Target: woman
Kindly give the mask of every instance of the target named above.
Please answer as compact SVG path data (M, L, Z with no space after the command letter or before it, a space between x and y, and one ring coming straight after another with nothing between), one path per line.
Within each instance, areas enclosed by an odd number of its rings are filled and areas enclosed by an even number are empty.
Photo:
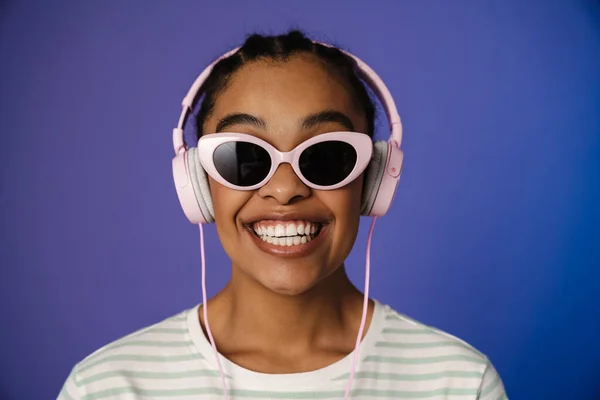
M278 37L250 36L241 48L230 53L199 77L183 105L191 106L198 91L204 96L196 118L199 142L197 149L186 149L182 140L186 109L174 134L177 156L173 162L176 185L185 213L192 222L215 222L222 245L232 261L231 280L221 292L201 305L107 345L76 365L61 392L60 399L138 399L161 398L212 399L232 398L277 399L302 398L335 399L347 398L506 399L502 382L487 358L462 341L414 321L368 297L368 280L364 296L349 280L343 264L356 240L360 215L383 215L388 208L399 176L402 158L396 146L400 141L400 125L392 101L374 75L365 74L384 101L392 127L391 145L373 142L375 108L357 72L368 68L345 52L313 42L297 30Z

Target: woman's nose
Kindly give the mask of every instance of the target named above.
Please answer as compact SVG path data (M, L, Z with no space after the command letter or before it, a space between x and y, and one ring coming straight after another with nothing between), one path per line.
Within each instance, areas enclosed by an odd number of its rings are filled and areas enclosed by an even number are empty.
M262 187L258 191L259 196L264 197L262 198L270 197L274 198L280 205L286 205L307 197L310 196L311 191L299 178L294 171L291 165L287 163L282 163L278 168L272 178Z

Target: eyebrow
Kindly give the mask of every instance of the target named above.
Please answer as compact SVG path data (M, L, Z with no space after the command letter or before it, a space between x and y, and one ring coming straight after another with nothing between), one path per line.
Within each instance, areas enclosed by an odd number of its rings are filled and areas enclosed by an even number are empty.
M243 113L234 113L226 116L219 121L216 127L216 133L223 132L225 128L233 125L244 124L251 125L257 128L264 129L266 128L266 122L262 119L258 117L249 114Z
M302 120L301 126L303 130L308 130L320 124L334 122L336 122L344 126L347 130L351 131L355 131L354 125L349 117L338 111L329 110L309 115Z
M302 130L308 130L323 123L338 123L344 126L344 128L350 131L355 131L354 125L349 117L338 111L328 110L309 115L303 118L300 126ZM216 133L223 132L227 127L235 125L240 125L244 124L253 126L260 129L266 129L267 123L261 118L245 113L234 113L226 116L219 120L216 127Z

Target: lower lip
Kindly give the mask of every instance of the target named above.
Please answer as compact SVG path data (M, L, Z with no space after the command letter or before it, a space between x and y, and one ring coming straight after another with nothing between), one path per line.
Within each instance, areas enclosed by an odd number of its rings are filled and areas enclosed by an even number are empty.
M247 231L250 236L259 249L266 253L280 257L301 257L309 254L322 243L326 234L327 234L329 225L323 225L318 235L310 241L296 245L288 246L281 246L266 242L259 237L251 230L253 228L248 228Z

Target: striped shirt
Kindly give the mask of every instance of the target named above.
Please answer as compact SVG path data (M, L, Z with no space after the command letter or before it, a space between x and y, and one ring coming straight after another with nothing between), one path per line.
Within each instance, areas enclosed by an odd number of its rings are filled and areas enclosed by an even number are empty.
M351 399L409 399L502 400L507 399L501 379L488 358L461 340L415 321L395 311L390 307L375 301L375 309L371 323L359 349L359 361L350 395ZM203 400L224 398L220 374L211 345L204 335L198 319L198 306L120 339L98 350L76 365L67 379L59 395L59 400L126 399L184 399ZM353 353L338 362L315 371L289 374L267 374L250 371L221 357L230 399L343 399L349 376Z

